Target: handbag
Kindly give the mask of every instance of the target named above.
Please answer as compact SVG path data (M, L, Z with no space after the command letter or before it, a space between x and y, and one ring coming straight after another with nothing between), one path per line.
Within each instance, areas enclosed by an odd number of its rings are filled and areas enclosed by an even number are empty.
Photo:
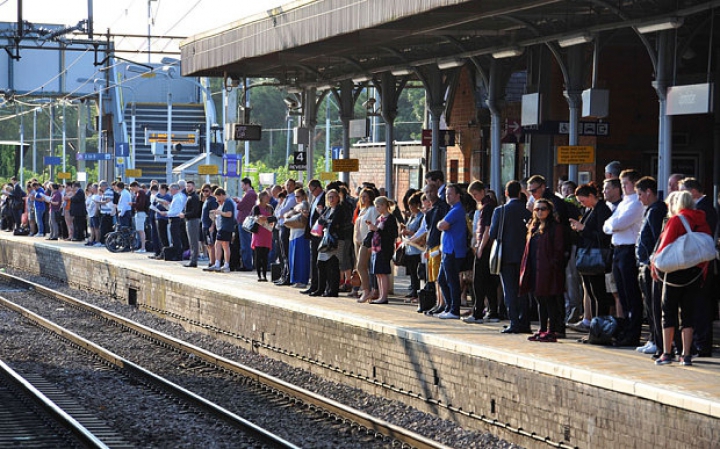
M405 266L406 264L406 249L404 244L400 244L396 249L393 256L393 261L396 266Z
M580 275L591 275L604 274L607 270L607 263L610 253L609 249L597 248L578 248L576 258L576 264L577 270Z
M580 248L577 249L576 258L576 266L577 270L580 275L594 275L606 273L611 263L611 250L608 248L601 248L600 237L598 233L598 247Z
M257 233L259 228L256 217L252 216L247 216L244 220L242 224L242 228L246 231L252 233Z
M323 237L324 235L324 231L325 227L323 225L318 222L316 222L311 229L310 234L316 237Z
M489 259L489 270L492 275L499 275L501 270L502 260L502 237L504 224L505 212L505 206L502 209L502 217L498 234L498 238L494 240L493 245L492 243Z
M284 226L285 226L291 229L296 229L305 228L307 222L307 218L301 213L297 214L285 219Z
M701 232L693 232L684 216L678 215L686 230L686 234L682 235L662 249L659 253L654 253L651 257L651 261L656 269L664 273L670 273L681 270L690 268L712 260L718 257L717 251L712 237L708 234Z
M336 238L329 232L325 232L323 236L321 241L318 247L318 252L326 252L334 250L338 247L338 242Z

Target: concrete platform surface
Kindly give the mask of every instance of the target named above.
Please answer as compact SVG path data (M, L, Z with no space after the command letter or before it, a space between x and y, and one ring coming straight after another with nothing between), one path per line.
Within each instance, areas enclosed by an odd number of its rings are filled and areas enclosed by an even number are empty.
M354 298L345 297L333 298L310 297L291 287L279 287L269 283L258 283L254 272L211 273L196 269L183 267L181 262L150 261L144 254L126 253L112 254L104 248L85 247L76 242L60 241L49 242L39 238L13 236L8 233L1 233L0 238L32 243L39 250L44 247L53 247L101 262L113 264L193 286L230 295L238 295L250 300L316 316L426 344L536 371L542 373L609 389L707 415L720 419L720 355L716 349L714 358L694 358L692 367L682 367L678 364L656 366L648 355L639 354L632 348L612 348L579 343L575 341L584 335L568 330L568 338L554 343L527 342L527 335L500 335L503 323L469 324L455 320L441 320L416 313L416 305L405 303L402 298L407 288L407 278L401 275L396 278L396 294L387 305L358 304Z

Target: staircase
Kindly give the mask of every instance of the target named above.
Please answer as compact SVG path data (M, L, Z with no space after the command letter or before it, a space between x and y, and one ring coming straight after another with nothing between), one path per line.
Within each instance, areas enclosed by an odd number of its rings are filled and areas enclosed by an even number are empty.
M164 183L166 176L166 161L155 161L155 157L151 152L150 144L145 142L145 130L165 133L167 129L167 105L163 103L136 103L135 112L136 129L135 168L142 170L142 176L134 179L141 183L148 183L152 178ZM205 113L203 104L174 104L172 108L172 132L193 131L203 135L205 131ZM197 145L184 145L181 152L173 154L173 167L176 167L192 159L204 150L202 143L199 139ZM124 109L124 120L127 125L128 141L131 137L132 112L129 103Z

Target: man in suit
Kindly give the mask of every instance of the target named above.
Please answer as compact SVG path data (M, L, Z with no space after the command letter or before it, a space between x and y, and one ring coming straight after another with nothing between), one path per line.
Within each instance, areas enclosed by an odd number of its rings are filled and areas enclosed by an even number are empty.
M11 179L11 184L13 185L13 189L11 197L12 201L11 207L13 216L14 224L14 229L18 230L21 226L22 216L25 206L24 199L26 198L26 194L23 190L22 187L14 175Z
M715 281L715 265L718 261L712 261L701 289L701 294L695 310L695 322L693 340L693 351L702 357L710 357L712 352L713 334L712 322L715 315L713 304L716 298L714 289ZM690 192L695 202L696 209L704 211L707 222L712 232L716 233L718 221L718 215L713 205L712 199L706 196L700 182L696 178L687 177L679 182L679 188Z
M511 324L501 332L504 333L531 333L528 312L528 302L527 297L518 297L520 266L525 246L527 229L525 224L531 219L531 214L520 199L521 187L519 181L511 181L506 184L505 195L508 199L507 204L495 208L491 221L490 234L490 239L495 240L500 239L502 243L502 256L500 276L504 294L504 298ZM502 234L499 233L502 226Z
M304 294L309 294L319 289L317 261L318 255L318 248L321 238L311 234L310 231L318 219L322 215L325 205L325 193L319 180L314 179L309 182L308 187L309 191L313 198L309 212L305 233L306 238L310 239L311 247L311 283L308 289L301 291Z

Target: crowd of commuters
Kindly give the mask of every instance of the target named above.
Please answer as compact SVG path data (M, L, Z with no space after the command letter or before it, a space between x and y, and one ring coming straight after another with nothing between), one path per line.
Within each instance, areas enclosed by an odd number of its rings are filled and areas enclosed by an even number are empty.
M653 266L652 257L684 233L681 217L693 230L717 236L718 216L697 179L674 175L669 180L667 204L659 199L657 181L632 169L621 170L618 162L609 163L602 186L591 183L580 185L561 177L554 192L542 175L506 183L503 202L479 180L467 185L448 183L440 170L427 173L423 190L409 190L398 203L368 182L353 192L340 180L324 185L313 178L305 188L292 179L256 192L249 178L241 179L242 197L230 197L223 188L205 183L197 192L193 181L145 184L101 181L83 190L80 183L60 184L32 180L23 188L14 177L2 190L3 228L53 240L61 238L101 247L107 234L116 226L134 228L138 233L137 253L150 252L149 258L189 262L183 266L194 269L203 260L207 272L255 271L258 282L268 282L268 270L274 270L276 286L293 286L309 296L336 297L345 292L359 303L388 304L393 265L404 265L411 282L405 301L418 303L417 311L442 319L460 319L469 324L509 320L503 334L529 334L530 341L553 342L566 336L566 326L590 335L595 318L612 317L618 325L611 342L620 347L634 346L640 352L652 355L658 365L673 362L673 347L682 365L690 365L693 355L710 356L712 347L712 321L717 313L715 270L707 263L674 273L662 273ZM579 273L575 255L595 248L608 255L605 270ZM499 270L491 271L491 248L496 241L502 248ZM462 313L467 279L471 279L472 310ZM646 318L651 333L647 342L640 346L641 327ZM540 321L536 333L530 329L533 317ZM432 298L431 302L417 300L421 296Z

